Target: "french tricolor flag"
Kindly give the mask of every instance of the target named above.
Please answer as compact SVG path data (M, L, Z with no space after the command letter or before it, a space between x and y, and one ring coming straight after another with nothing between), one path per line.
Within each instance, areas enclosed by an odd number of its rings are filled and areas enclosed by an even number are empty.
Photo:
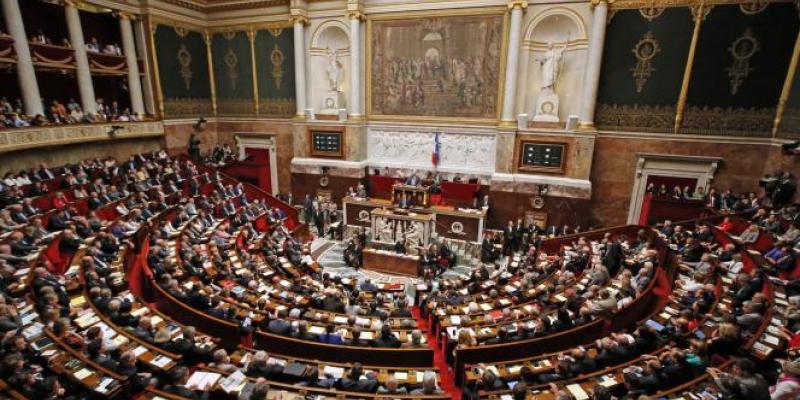
M434 145L434 149L432 155L432 163L434 166L438 166L440 159L440 145L441 147L440 138L440 132L435 132L434 135L435 135L434 140L435 140Z

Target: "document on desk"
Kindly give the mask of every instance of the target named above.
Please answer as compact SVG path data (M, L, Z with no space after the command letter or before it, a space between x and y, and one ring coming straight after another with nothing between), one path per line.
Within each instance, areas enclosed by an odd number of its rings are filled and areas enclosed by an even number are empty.
M573 396L577 400L588 400L589 396L579 384L571 384L566 386L566 388Z
M197 371L193 373L187 382L185 386L190 389L195 390L203 390L210 385L212 387L221 378L221 374L216 373L204 372Z
M247 378L241 371L237 370L221 381L220 386L225 393L239 392L244 385L247 380Z

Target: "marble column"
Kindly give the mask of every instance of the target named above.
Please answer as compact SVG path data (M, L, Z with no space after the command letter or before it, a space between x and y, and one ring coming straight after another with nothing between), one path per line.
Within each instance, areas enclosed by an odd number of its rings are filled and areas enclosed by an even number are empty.
M5 19L7 29L14 40L14 48L17 58L16 70L24 106L24 113L31 116L39 114L44 114L42 102L28 44L28 40L20 10L18 0L2 0L2 8Z
M361 35L361 20L363 15L357 11L352 12L348 12L348 17L350 21L350 70L349 107L349 113L350 117L361 117L362 113L361 108L361 57L360 53Z
M293 24L294 40L295 81L296 91L296 100L297 116L301 117L305 116L306 102L306 68L305 43L304 32L307 19L299 16L294 18Z
M121 14L119 19L120 25L123 49L128 69L128 87L130 96L131 112L140 117L145 113L142 88L141 79L139 74L139 70L132 24L129 15Z
M608 4L607 0L591 0L594 5L592 27L587 58L579 118L581 127L590 129L594 127L594 116L599 85L605 34L607 24Z
M153 82L150 70L150 61L147 55L147 44L148 37L147 28L145 25L143 20L139 19L134 24L134 28L137 44L138 42L137 51L138 59L143 61L144 70L139 72L144 72L142 90L145 109L147 114L152 115L156 115L156 108L153 90Z
M84 37L82 30L79 12L72 1L65 1L64 7L70 40L74 50L76 62L76 75L83 111L86 113L93 114L97 113L95 96L92 79Z
M513 125L516 119L514 115L515 107L516 92L520 47L520 41L523 11L527 6L527 1L516 1L509 2L508 6L511 10L510 17L510 23L505 76L502 114L501 123L507 125Z

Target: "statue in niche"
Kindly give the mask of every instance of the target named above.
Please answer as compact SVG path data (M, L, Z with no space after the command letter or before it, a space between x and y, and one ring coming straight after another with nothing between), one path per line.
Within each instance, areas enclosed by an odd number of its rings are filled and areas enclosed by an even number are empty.
M537 60L541 67L541 80L540 91L537 102L537 107L534 114L534 122L559 122L558 112L559 100L558 96L555 91L556 86L562 66L563 58L563 53L567 46L568 40L559 47L555 46L552 42L548 42L547 50L542 58Z
M561 48L556 48L552 42L548 42L548 50L545 52L544 57L538 60L541 66L542 71L541 74L541 91L546 92L544 91L554 92L561 68L563 57L563 53L566 47L566 43L565 42Z
M341 65L338 59L338 50L333 50L328 47L327 49L328 57L328 65L326 71L328 76L329 86L329 90L334 91L339 91L339 84L341 77Z

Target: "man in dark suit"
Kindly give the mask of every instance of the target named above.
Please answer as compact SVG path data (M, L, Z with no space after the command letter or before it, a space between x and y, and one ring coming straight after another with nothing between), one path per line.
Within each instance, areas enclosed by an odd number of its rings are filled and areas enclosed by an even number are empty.
M384 324L381 328L380 335L374 339L372 343L373 347L384 348L397 348L401 347L400 340L396 338L392 332L391 328L388 324Z
M108 355L102 340L92 340L87 346L87 352L90 358L93 361L99 365L111 371L115 371L117 367L117 362L115 361Z
M174 341L172 347L175 353L181 354L188 363L207 362L210 360L210 349L199 346L196 342L196 329L192 326L185 326L182 331L182 337L179 339Z
M408 308L407 300L402 300L398 302L398 303L395 309L391 313L391 317L398 318L412 318L411 312Z
M276 317L269 322L267 326L267 331L271 333L281 335L288 336L290 333L290 324L286 320L288 314L285 308L284 308L277 311Z
M72 230L68 229L63 231L63 235L59 242L58 246L60 254L73 254L77 252L82 242L75 234Z

